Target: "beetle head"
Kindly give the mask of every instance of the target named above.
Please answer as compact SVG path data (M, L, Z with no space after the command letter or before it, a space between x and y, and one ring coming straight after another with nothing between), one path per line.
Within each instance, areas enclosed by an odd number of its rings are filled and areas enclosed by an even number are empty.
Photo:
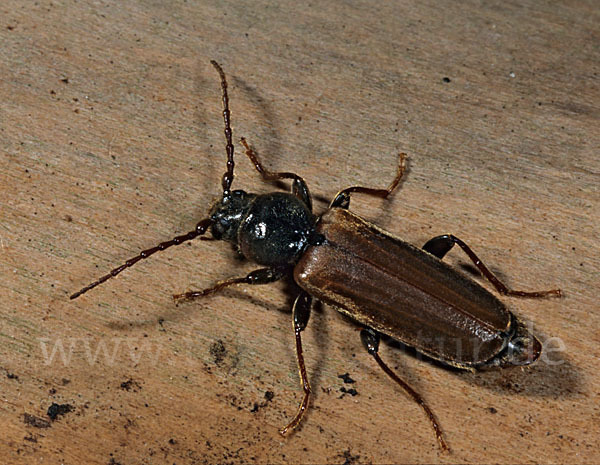
M241 223L247 214L255 198L255 194L250 194L242 190L235 190L223 195L221 199L214 203L209 213L209 217L212 223L211 228L212 236L216 239L237 243L237 233Z

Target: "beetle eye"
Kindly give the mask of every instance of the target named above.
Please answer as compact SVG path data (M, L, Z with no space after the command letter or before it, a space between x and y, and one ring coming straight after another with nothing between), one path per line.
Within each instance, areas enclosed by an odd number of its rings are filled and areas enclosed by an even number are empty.
M222 221L216 221L212 224L211 231L211 232L213 236L216 240L220 240L223 236L226 230L226 225L224 225Z
M231 193L232 195L233 196L239 198L244 198L246 194L246 192L242 190L235 190Z

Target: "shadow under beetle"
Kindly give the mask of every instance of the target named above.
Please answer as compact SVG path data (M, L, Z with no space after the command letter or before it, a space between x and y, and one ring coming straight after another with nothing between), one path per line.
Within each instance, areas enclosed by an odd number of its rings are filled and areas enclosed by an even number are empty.
M364 327L360 334L363 345L385 372L421 406L427 415L442 449L448 450L441 427L433 413L420 395L394 373L378 355L380 335L384 334L403 343L432 358L454 367L470 370L531 364L541 355L541 344L502 302L479 284L443 262L443 258L456 243L500 294L525 297L562 296L559 289L537 292L514 291L497 279L463 241L451 234L434 237L419 249L393 236L349 211L350 194L357 193L386 198L395 190L403 174L405 154L401 154L396 177L386 190L355 186L340 190L321 216L314 215L308 186L300 176L287 172L270 172L263 167L256 154L242 137L241 142L249 159L265 181L292 180L291 193L276 192L258 195L231 188L234 177L234 154L226 77L219 64L211 60L221 79L227 162L227 169L222 178L223 196L211 208L208 217L198 222L195 229L144 251L70 297L74 299L156 252L201 236L210 231L213 239L231 242L245 258L264 266L243 277L221 281L211 288L174 295L176 302L209 295L233 284L267 284L291 276L301 289L293 305L293 324L299 373L304 395L296 415L280 432L285 434L298 425L308 405L311 390L304 364L301 335L308 322L313 298L332 305Z

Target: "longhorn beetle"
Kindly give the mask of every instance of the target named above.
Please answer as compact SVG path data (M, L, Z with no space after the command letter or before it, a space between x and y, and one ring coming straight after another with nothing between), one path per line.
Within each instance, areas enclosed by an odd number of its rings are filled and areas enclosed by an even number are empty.
M322 215L313 214L311 197L307 184L299 175L289 172L271 172L264 168L257 155L245 140L241 139L247 156L265 181L291 180L291 193L278 192L256 194L230 189L234 178L234 154L226 76L220 65L212 60L221 80L227 169L222 178L222 198L211 207L207 217L198 222L194 230L146 250L69 297L74 299L155 253L202 236L209 230L213 239L231 242L245 258L263 266L243 277L224 280L207 289L173 295L174 301L187 301L212 294L234 284L266 284L285 278L293 278L300 288L292 309L297 360L301 384L304 394L296 415L280 432L283 436L298 425L308 405L311 391L304 363L301 336L308 323L313 298L333 306L363 327L360 336L365 348L378 364L426 413L442 449L448 450L441 427L425 400L385 364L377 353L381 334L401 342L432 358L454 367L469 370L532 364L540 355L542 346L519 319L496 297L480 285L441 260L457 244L500 294L535 298L561 295L560 289L535 292L516 291L507 287L485 266L466 243L451 234L433 237L420 250L348 211L351 194L359 193L386 199L396 188L404 172L406 154L400 153L396 177L386 189L352 186L339 191Z

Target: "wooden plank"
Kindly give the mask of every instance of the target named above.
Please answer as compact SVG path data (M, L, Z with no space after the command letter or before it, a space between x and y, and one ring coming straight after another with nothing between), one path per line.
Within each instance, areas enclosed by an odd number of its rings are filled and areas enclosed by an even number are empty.
M7 0L0 6L0 134L1 178L0 267L3 303L0 309L0 453L5 463L233 463L598 462L598 360L599 202L598 11L595 2L385 2L331 2L307 5L289 1L269 2L22 2ZM308 372L316 394L300 430L284 439L276 431L293 415L301 397L285 285L235 289L197 303L175 307L170 294L210 285L217 279L242 274L253 267L236 261L225 244L198 241L157 255L71 303L68 295L143 249L193 228L219 193L224 158L219 81L209 59L221 62L230 79L234 137L247 136L269 168L299 172L321 199L330 199L339 188L355 184L386 185L392 179L399 150L409 154L410 168L400 190L389 203L356 197L352 210L419 246L437 233L459 234L508 284L532 290L560 285L566 298L541 301L506 299L510 308L530 322L545 344L547 358L531 369L472 374L447 371L385 345L381 354L427 399L446 432L453 454L441 454L424 414L382 374L362 348L356 330L330 307L316 308L304 338ZM246 160L239 156L234 187L264 192L273 188L260 182ZM46 413L52 403L72 405L75 409L50 421ZM447 260L460 266L468 260L454 251ZM356 382L350 386L337 376L347 372ZM357 389L357 397L340 393L341 387Z

